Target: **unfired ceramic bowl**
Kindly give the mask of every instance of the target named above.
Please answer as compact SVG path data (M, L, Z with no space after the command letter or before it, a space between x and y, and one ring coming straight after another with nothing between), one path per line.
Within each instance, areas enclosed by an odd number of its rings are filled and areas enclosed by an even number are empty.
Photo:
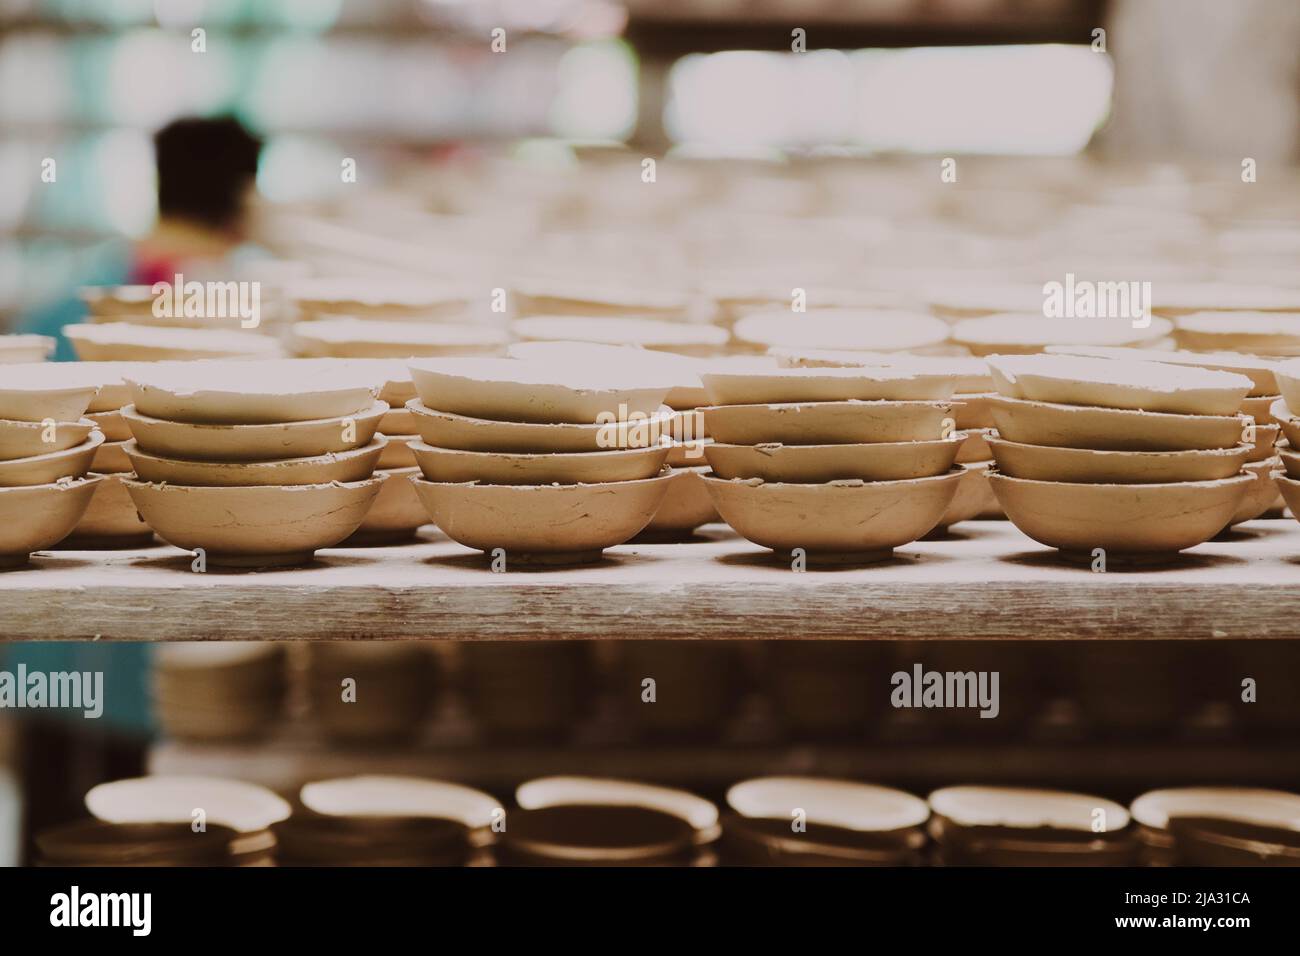
M965 438L959 433L952 438L930 441L824 445L786 445L771 443L750 446L713 443L705 446L704 453L715 474L721 479L758 478L768 482L824 483L836 480L890 481L935 476L949 471Z
M229 487L200 487L132 481L124 482L142 517L165 541L186 550L204 549L208 565L245 568L290 566L308 563L316 550L333 547L358 529L385 479L380 477L357 482L316 485Z
M71 533L87 508L101 479L91 478L67 479L52 484L6 488L0 488L0 570L25 566L31 553L51 548Z
M343 543L343 547L388 545L410 541L421 527L430 523L429 515L411 483L411 479L420 474L419 467L411 467L376 471L376 476L387 476L386 480L359 528Z
M103 435L97 431L92 431L86 440L81 444L65 450L49 452L31 457L0 461L0 487L34 486L52 484L63 478L83 478L89 469L98 449L103 444Z
M497 485L588 484L646 479L659 475L669 451L668 445L649 448L578 453L528 454L472 451L437 448L417 441L411 448L425 478L432 482L452 483L474 481Z
M725 346L729 338L728 331L713 325L639 318L539 315L519 319L511 324L511 331L515 337L525 342L587 342L596 344L638 346L646 349L670 352L690 356L705 356L715 354Z
M1253 446L1242 444L1224 449L1155 452L1139 451L1109 451L1023 444L1002 439L995 434L987 438L1002 473L1011 477L1042 481L1118 484L1166 483L1188 481L1209 481L1232 477L1240 472Z
M101 474L93 473L89 477L100 479L88 506L72 532L62 543L63 547L73 549L132 549L146 546L153 541L153 530L141 519L134 503L123 482L131 478L130 474Z
M132 465L126 453L126 448L128 441L112 442L105 442L96 449L89 469L99 473L119 473L132 471Z
M795 313L788 309L749 314L738 320L732 330L734 339L748 347L764 351L771 348L803 348L831 350L901 351L938 345L948 338L948 327L946 323L923 313L892 310L833 308L829 309L810 309L803 313Z
M126 443L124 451L139 479L144 482L163 483L204 487L319 485L335 482L360 482L371 477L386 443L384 436L377 436L368 444L358 449L305 458L291 458L260 462L230 462L190 461L152 455L139 449L134 441Z
M710 403L714 405L775 404L855 400L864 401L930 401L951 399L958 376L884 367L861 367L857 368L791 368L748 373L705 373L702 378Z
M1207 369L1063 355L1035 355L1027 356L992 356L987 360L1000 394L1006 397L1056 404L1139 410L1162 413L1226 416L1236 414L1254 383L1244 375Z
M376 401L367 412L358 415L308 421L253 425L221 425L172 422L141 415L131 406L124 407L120 413L129 424L138 448L151 455L196 461L248 462L310 457L348 451L365 446L373 440L379 421L387 411L386 403Z
M63 331L81 360L145 362L172 360L184 361L221 358L275 358L283 353L276 339L251 332L205 329L167 328L116 322L115 323L65 326Z
M633 383L620 376L587 367L561 367L522 360L461 358L437 360L416 360L409 365L422 404L427 408L470 417L509 422L589 424L633 414L651 415L658 411L670 387L668 383Z
M382 321L371 319L337 318L295 323L292 330L295 349L301 355L316 357L383 358L403 359L417 357L488 355L498 353L508 340L504 331L490 327L436 322Z
M1272 456L1274 452L1274 447L1281 431L1280 424L1256 424L1253 429L1247 428L1244 433L1245 439L1254 439L1250 442L1251 447L1246 459L1247 463L1261 461Z
M1274 371L1277 361L1246 354L1229 352L1211 353L1153 350L1149 349L1076 346L1050 346L1045 350L1050 354L1059 354L1134 361L1151 361L1167 364L1205 368L1242 374L1251 379L1253 384L1249 397L1258 397L1278 394L1277 380Z
M992 429L988 428L959 431L958 436L966 436L961 444L955 460L959 464L965 464L992 460L993 455L992 450L988 443L987 438Z
M668 490L673 476L667 469L657 477L635 481L569 485L489 485L473 483L435 483L419 478L411 479L433 522L455 542L487 553L504 548L507 565L588 563L597 560L604 549L629 541L650 522Z
M421 441L417 433L406 435L383 435L388 441L381 452L377 467L384 469L409 468L417 464L415 456L410 446Z
M199 424L253 425L308 421L357 415L373 406L382 382L351 369L345 363L338 367L298 364L289 360L252 364L245 362L200 362L132 373L127 379L133 398L132 406L138 414L162 420Z
M753 445L768 442L796 445L932 441L951 435L955 429L954 404L949 402L863 402L849 401L762 405L711 406L702 409L708 434L715 440L726 444Z
M964 346L977 356L1028 354L1041 352L1049 345L1087 345L1124 346L1155 342L1170 333L1172 326L1168 319L1152 318L1147 328L1134 328L1131 320L1126 318L1077 320L1047 318L1040 314L996 314L960 320L952 324L951 340Z
M955 495L933 531L935 537L945 534L950 526L966 521L979 518L1002 517L1002 510L988 480L991 461L962 464L962 475Z
M87 418L74 421L47 423L40 421L22 421L0 420L0 461L6 461L70 449L86 441L95 428L94 422Z
M1243 472L1252 477L1253 481L1229 523L1233 525L1258 518L1270 510L1278 496L1278 491L1272 475L1284 466L1280 456L1276 456L1244 465Z
M1278 400L1279 396L1275 395L1267 395L1255 397L1248 397L1242 401L1240 412L1252 418L1259 424L1272 424L1273 420L1269 411L1274 403Z
M1275 369L1275 375L1281 397L1288 407L1300 407L1300 360L1291 360L1280 364Z
M1027 444L1107 450L1150 451L1175 451L1197 449L1232 448L1242 441L1248 427L1254 427L1251 420L1243 416L1184 415L1045 403L999 396L989 400L998 432L1006 440Z
M42 364L17 364L6 367L0 378L0 420L38 422L49 420L57 422L77 421L83 416L99 388L95 385L61 381L56 374L46 371L53 366Z
M0 364L22 364L44 362L56 347L56 340L47 336L31 334L2 334L0 338Z
M93 422L98 429L103 433L107 442L118 442L127 440L132 437L130 427L122 417L118 408L113 410L86 414L86 418Z
M994 472L989 475L994 491L1009 519L1026 535L1045 545L1091 561L1094 549L1104 549L1108 559L1141 556L1167 556L1205 542L1229 523L1255 479L1247 474L1211 481L1152 484L1093 484L1035 481L1011 477Z
M957 376L955 391L959 393L983 393L993 391L994 383L984 359L972 357L920 355L905 353L824 350L804 348L773 348L770 354L785 368L844 368L882 366L932 375Z
M1200 312L1182 316L1175 320L1174 336L1181 348L1197 351L1234 351L1263 356L1300 356L1300 314L1234 311L1230 312Z
M314 276L290 282L285 291L286 296L304 313L310 315L336 315L377 319L407 318L421 321L461 314L466 309L471 292L463 283L414 279L406 280L383 277L337 277Z
M1279 470L1273 473L1275 484L1292 515L1300 519L1300 479L1288 477L1284 471Z
M658 542L689 540L698 527L721 520L703 479L710 469L706 466L676 466L671 469L671 479L668 490L651 521L637 537L637 541Z
M1278 455L1288 477L1294 479L1300 479L1300 454L1293 450L1289 443L1284 443L1277 448Z
M476 451L526 453L574 453L604 451L622 448L644 448L658 445L669 434L678 414L663 406L654 414L640 419L609 424L545 424L494 421L429 410L417 398L407 404L407 408L414 413L417 430L425 443L431 446Z
M1293 416L1284 400L1277 400L1270 408L1270 416L1278 425L1281 431L1293 448L1300 447L1300 419ZM0 431L0 437L4 433Z
M819 484L766 483L759 480L730 480L707 476L703 478L722 518L743 536L757 544L786 555L801 548L809 561L857 563L884 560L895 548L919 539L938 523L956 493L963 471L955 469L941 476L901 481L863 482L857 480Z
M288 803L268 789L258 785L225 778L173 775L153 775L98 784L85 794L85 808L97 819L115 823L157 823L170 822L193 823L195 808L203 808L207 823L225 826L242 833L260 832L289 817L292 809Z

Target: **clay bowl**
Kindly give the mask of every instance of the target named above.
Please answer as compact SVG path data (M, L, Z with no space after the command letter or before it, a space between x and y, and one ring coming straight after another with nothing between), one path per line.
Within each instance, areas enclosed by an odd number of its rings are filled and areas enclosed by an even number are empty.
M862 482L857 480L819 484L766 483L759 480L729 480L707 476L703 478L723 519L748 540L784 555L801 548L810 562L862 563L887 559L894 548L918 540L938 523L957 491L963 472L955 469L943 475L900 481Z
M0 569L26 566L30 553L50 548L71 533L89 505L100 479L90 477L79 479L66 479L52 484L6 488L0 488Z
M520 784L516 792L516 801L521 809L530 810L556 806L632 806L655 810L675 816L689 824L694 831L696 844L705 844L717 838L719 831L719 815L717 807L709 801L685 790L626 780L579 776L553 776L533 779Z
M44 362L56 347L56 341L51 337L33 334L2 334L0 338L0 364L23 364Z
M1040 481L1115 484L1148 484L1225 479L1239 473L1252 449L1252 445L1240 444L1231 448L1158 452L1100 450L1033 445L1007 441L993 434L986 437L1002 473L1011 477Z
M1171 451L1232 448L1241 442L1247 426L1254 425L1246 416L1181 415L1130 410L1067 405L1008 398L999 396L990 400L998 433L1004 439L1024 444L1123 451Z
M1269 408L1270 416L1277 424L1293 448L1300 447L1300 418L1294 418L1284 400L1278 400ZM0 437L4 433L0 431Z
M1008 518L1026 535L1043 544L1091 562L1093 549L1103 548L1109 557L1168 556L1209 540L1229 523L1255 479L1247 474L1220 480L1136 485L1033 481L990 472L989 481Z
M953 432L955 404L948 402L864 402L849 401L763 405L710 406L702 409L708 434L717 442L736 445L755 445L774 442L792 445L807 445L926 441L938 440Z
M1169 334L1173 324L1164 318L1152 318L1147 328L1134 328L1130 319L1119 318L1077 320L1045 318L1040 312L994 314L957 321L951 326L951 341L966 347L975 356L1026 354L1040 353L1050 345L1083 345L1116 346L1141 345L1155 342Z
M50 425L41 421L24 421L0 420L0 461L8 461L21 458L27 458L72 448L85 442L94 430L94 422L87 417L77 421L59 422Z
M1133 361L1151 361L1167 364L1197 367L1237 373L1251 378L1253 385L1248 397L1276 396L1278 388L1274 370L1277 361L1240 353L1209 353L1154 350L1150 349L1077 346L1050 346L1045 350L1050 354L1058 354Z
M411 483L412 479L421 473L417 466L404 468L377 470L374 475L387 477L372 505L358 529L343 543L343 547L364 547L396 544L411 540L421 527L430 523L429 515Z
M90 466L90 470L103 474L128 472L132 471L132 465L126 453L126 446L130 440L115 442L104 442L96 450Z
M469 417L428 409L416 398L407 403L407 407L415 416L417 430L425 444L435 447L490 452L505 452L534 454L595 452L623 448L645 448L658 445L663 437L669 434L678 413L664 407L644 419L612 424L544 424L496 421Z
M1278 491L1272 474L1283 467L1282 459L1276 455L1261 461L1245 464L1242 471L1254 479L1229 523L1234 525L1260 517L1270 510L1278 496Z
M339 315L370 319L399 318L423 321L462 314L469 301L470 291L462 283L416 279L396 279L388 277L334 277L313 276L297 278L285 287L285 296L306 314Z
M1300 454L1293 450L1289 442L1278 446L1277 453L1288 478L1300 479Z
M1274 448L1281 430L1279 424L1256 424L1254 428L1253 442L1246 459L1247 463L1260 461L1270 457L1274 454ZM1246 428L1248 438L1250 429Z
M135 442L127 442L124 451L139 479L144 482L165 483L203 487L318 485L333 482L360 482L372 476L387 440L380 434L367 445L354 450L311 457L284 459L262 462L197 462L151 455L138 449Z
M669 389L669 383L630 383L622 375L604 374L590 366L508 359L459 358L438 360L417 360L410 363L412 377L422 404L427 408L470 417L508 422L590 424L634 414L651 415L658 411Z
M470 451L438 448L417 441L411 448L425 478L432 482L451 483L476 481L496 485L589 484L647 479L658 475L668 454L668 446L633 449L561 454L526 454Z
M46 370L54 366L41 363L8 366L0 380L0 419L11 421L42 422L48 420L67 422L81 419L98 389L95 385L59 380L59 376Z
M992 450L987 440L988 435L993 429L971 429L966 431L958 432L957 436L964 436L964 440L959 447L955 461L959 464L977 463L991 460L993 456Z
M291 329L296 351L303 355L317 357L379 358L403 359L416 357L487 355L498 351L506 345L507 337L503 331L489 327L435 322L387 321L370 319L338 318L296 323Z
M399 407L391 407L392 403L390 401L390 410L381 420L379 424L379 431L389 437L416 435L418 431L418 426L415 414L405 407L405 403L412 399L404 399ZM381 400L388 402L389 400L381 395Z
M437 483L417 478L412 481L433 522L453 540L467 547L490 553L497 548L504 549L508 564L539 565L588 563L599 559L602 550L627 542L650 522L668 490L673 475L666 470L658 476L644 480L572 485L489 485L473 483Z
M278 357L283 353L277 340L268 336L250 332L208 329L166 328L117 322L104 324L64 326L63 334L71 343L79 359L83 361L128 361L132 362L179 361L225 358L265 359Z
M409 435L382 435L388 440L381 453L376 467L387 469L414 467L417 463L415 455L410 446L421 441L416 433Z
M521 318L511 324L511 333L522 342L576 342L620 346L634 346L688 356L708 356L716 353L728 343L728 330L709 324L626 317L605 317L540 315Z
M143 777L116 780L94 786L85 794L85 806L94 818L113 823L192 823L194 808L203 808L208 823L228 827L240 833L256 834L289 817L292 807L270 790L259 785L217 777L152 775Z
M921 401L950 399L959 378L954 374L927 373L912 370L881 367L854 368L792 368L743 373L712 372L701 376L710 404L717 405L757 404L778 404L856 400Z
M863 309L841 308L812 309L798 315L787 309L749 314L738 320L732 330L733 337L741 344L762 350L773 348L805 348L827 350L900 351L935 346L947 340L949 331L946 323L924 313L884 309Z
M98 448L104 443L102 434L93 430L84 442L71 448L25 458L0 461L0 487L33 486L51 484L63 478L81 478L87 473Z
M668 491L651 521L635 540L642 542L671 542L689 540L696 529L703 525L720 521L719 515L702 477L711 470L706 466L697 467L673 466Z
M1278 398L1276 394L1256 397L1248 397L1242 401L1241 413L1253 418L1259 424L1269 424L1274 422L1269 411Z
M992 461L961 464L962 474L955 495L934 530L934 537L942 537L950 526L961 522L983 517L1002 517L1002 512L988 480L988 474Z
M1149 862L1171 866L1176 863L1175 840L1171 825L1176 820L1190 818L1247 824L1293 831L1300 830L1300 795L1274 790L1234 787L1181 787L1150 791L1137 797L1129 807L1134 821L1139 824Z
M933 375L956 376L955 393L988 393L995 387L985 360L968 356L941 356L900 353L798 348L772 348L768 355L785 368L856 368L876 366L887 366L896 370L908 370Z
M124 482L142 517L164 540L185 550L204 549L208 565L245 568L290 566L308 563L316 550L336 545L358 529L385 479L373 478L364 481L315 485L230 487L199 487L128 480Z
M888 481L928 477L946 473L952 466L966 436L959 434L952 438L930 441L827 445L786 445L771 443L749 446L714 443L705 446L705 455L715 474L722 479L759 478L766 482L822 483L838 480Z
M1236 415L1254 383L1244 375L1216 370L1151 363L1061 355L1032 355L1028 356L994 356L987 359L999 393L1005 397L1057 404L1138 410L1161 413L1218 416Z
M129 425L122 417L119 410L115 409L108 411L88 413L86 417L103 433L107 442L118 442L128 440L132 437Z
M1273 473L1274 483L1281 494L1293 516L1300 516L1300 479L1290 478L1284 472L1279 470Z
M141 415L129 404L120 412L129 425L139 450L152 455L195 461L244 462L272 461L288 458L304 458L349 451L367 445L373 440L378 423L387 410L385 402L375 402L367 412L356 415L307 421L254 425L221 425L172 422Z
M86 510L71 533L62 543L61 547L73 549L129 549L147 546L153 539L153 531L140 517L135 504L122 481L129 480L129 474L92 474L88 477L98 478L99 482Z
M1203 311L1176 318L1174 336L1180 348L1195 351L1234 351L1257 355L1292 356L1300 354L1300 315L1242 311L1238 312Z
M1288 407L1293 406L1300 408L1300 360L1290 360L1277 365L1274 371L1281 397Z
M959 403L955 411L956 427L961 430L985 429L994 427L990 400L996 397L996 393L970 393L958 392L953 395L954 402Z
M309 363L305 367L290 360L250 364L243 362L204 362L135 373L127 379L133 395L132 406L139 415L170 421L197 424L272 424L354 416L373 406L381 384L345 366L331 367Z

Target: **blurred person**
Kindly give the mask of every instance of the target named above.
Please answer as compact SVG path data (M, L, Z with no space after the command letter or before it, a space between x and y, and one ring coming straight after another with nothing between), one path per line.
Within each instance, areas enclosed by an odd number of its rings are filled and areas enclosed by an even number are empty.
M179 118L158 131L154 137L158 219L148 235L133 243L116 241L97 255L98 266L79 279L64 298L20 318L18 331L35 332L58 338L57 360L66 360L74 357L60 329L84 320L86 309L77 296L78 287L93 285L151 284L171 280L180 272L199 279L219 276L228 270L228 260L248 239L248 198L256 176L262 143L235 118Z

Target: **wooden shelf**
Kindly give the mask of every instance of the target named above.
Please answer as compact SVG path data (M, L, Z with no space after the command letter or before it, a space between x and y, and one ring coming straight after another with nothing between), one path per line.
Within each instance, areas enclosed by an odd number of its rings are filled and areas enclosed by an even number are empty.
M689 639L1221 639L1300 637L1300 523L1288 519L1251 522L1229 540L1201 544L1167 568L1099 573L1066 563L1004 522L968 522L948 540L913 543L881 565L799 572L723 527L710 527L692 544L618 546L598 566L491 574L486 559L432 531L424 541L400 547L326 550L307 568L251 573L193 573L186 553L169 546L122 552L51 551L34 556L32 568L0 574L0 640L211 640L428 639L489 640L664 638Z

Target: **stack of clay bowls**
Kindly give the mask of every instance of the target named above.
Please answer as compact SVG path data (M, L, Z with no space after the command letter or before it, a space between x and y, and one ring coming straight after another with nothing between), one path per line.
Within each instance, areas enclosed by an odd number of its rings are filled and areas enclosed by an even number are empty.
M460 646L463 686L472 715L485 736L494 740L513 742L559 741L569 734L575 723L593 708L591 649L586 641L529 641L507 642L470 641Z
M143 826L183 825L198 832L220 828L235 832L235 836L227 840L227 866L273 866L276 841L272 828L290 815L290 805L268 789L251 783L217 778L184 776L145 776L101 784L88 791L85 798L86 808L95 819L112 825ZM164 836L176 839L176 831L166 831Z
M1241 412L1255 421L1253 432L1242 436L1253 444L1242 470L1255 479L1230 523L1234 525L1259 517L1274 508L1281 509L1280 497L1272 475L1284 464L1274 449L1281 429L1270 411L1280 398L1278 379L1275 373L1276 361L1245 354L1225 352L1205 353L1069 346L1053 346L1046 349L1049 353L1124 360L1154 361L1175 366L1204 368L1235 373L1249 378L1253 386L1241 405Z
M1150 791L1136 798L1129 808L1138 829L1144 863L1149 865L1232 866L1300 866L1300 795L1282 791L1232 787L1186 787Z
M527 866L648 866L707 865L713 860L705 848L719 836L718 811L712 803L685 791L633 782L580 777L548 777L525 782L516 792L517 809L510 812L507 826L496 847L496 857L499 864Z
M319 781L303 785L293 815L273 827L278 841L277 863L282 866L460 866L469 863L475 848L489 838L491 824L500 814L500 803L488 794L452 783L415 777L373 775Z
M1031 354L1042 352L1050 346L1062 345L1163 348L1172 327L1168 319L1153 317L1145 327L1135 327L1132 319L1125 318L1049 319L1040 314L996 314L960 320L952 326L951 339L977 356Z
M97 447L90 471L101 478L88 508L71 535L63 542L63 547L77 549L124 549L144 547L153 541L153 530L141 519L123 481L132 477L132 465L126 454L126 447L132 435L119 410L131 401L129 387L122 376L150 367L145 363L103 362L80 362L59 367L61 371L80 377L99 388L89 407L86 415L104 435L104 443Z
M607 318L541 315L522 317L511 324L511 334L521 342L582 342L615 346L630 346L691 356L713 356L726 346L729 336L726 330L712 325L629 317Z
M954 414L955 427L964 437L955 462L963 468L964 475L952 503L930 536L944 535L951 525L974 518L999 518L1003 516L987 478L988 469L992 464L992 453L984 437L993 426L989 398L994 389L992 377L984 360L962 356L943 357L893 353L783 348L771 350L783 366L796 368L892 366L959 376L953 397L957 403Z
M69 535L86 510L101 479L85 477L104 437L91 420L82 417L96 394L97 386L59 373L64 366L43 364L11 365L0 379L0 569L25 566L31 552L50 548Z
M670 429L671 446L665 463L672 469L672 482L652 521L635 539L640 543L651 542L704 540L693 535L697 527L721 520L701 476L709 471L703 455L709 440L703 417L696 409L708 403L700 376L707 371L755 371L777 367L775 359L763 356L731 356L702 359L656 351L652 349L581 342L517 342L509 347L511 357L560 365L586 363L591 367L618 371L630 379L645 378L672 383L663 402L677 414Z
M853 781L811 777L760 777L735 784L727 791L726 800L730 812L723 821L723 861L729 865L814 866L913 866L922 864L928 839L924 828L931 812L925 800L901 791Z
M155 651L152 688L154 712L165 733L173 739L203 742L252 740L263 737L274 728L283 711L286 684L284 655L281 646L275 643L206 641L161 644Z
M415 487L435 524L454 541L505 560L507 566L572 564L598 561L603 550L628 541L650 522L668 490L673 475L663 466L669 450L661 440L675 413L663 407L668 383L630 380L615 371L511 359L454 359L413 361L410 367L419 398L408 403L424 442L411 444L424 477L414 479Z
M1075 793L1007 787L956 786L937 790L928 796L931 813L930 829L942 864L962 866L1131 866L1137 861L1138 847L1135 830L1125 807L1104 798Z
M1287 439L1279 448L1280 463L1284 470L1274 472L1275 482L1293 516L1300 520L1300 413L1292 410L1300 409L1300 360L1291 360L1278 365L1274 371L1282 396L1269 407L1270 418L1278 424Z
M1107 563L1157 561L1211 539L1231 522L1255 478L1241 471L1253 447L1243 439L1255 428L1252 420L1238 414L1253 381L1245 375L1193 367L1059 355L993 356L989 360L1000 395L992 402L998 432L988 438L998 465L990 480L1009 519L1028 536L1077 560L1093 562L1102 548Z
M19 364L43 362L53 353L56 343L53 338L32 334L0 334L0 364Z
M122 361L145 362L171 360L181 361L226 358L269 359L279 357L283 352L276 339L253 332L211 328L196 329L161 327L122 322L63 326L63 334L71 343L78 358L84 361Z
M111 823L98 820L83 820L47 829L36 834L37 865L43 867L219 867L235 865L241 844L239 833L231 828L213 824L196 832L188 822L156 823Z
M732 332L739 348L760 352L781 348L901 352L941 352L950 330L945 322L923 313L894 310L827 308L796 312L788 309L750 314L737 321Z
M418 642L393 641L377 642L313 642L307 649L305 683L312 718L327 739L347 746L408 741L421 731L421 724L433 701L437 662L428 647Z
M963 471L953 465L963 437L954 433L952 394L959 376L898 367L796 368L744 373L706 373L702 379L711 404L702 411L713 442L704 449L714 474L703 478L723 519L748 540L788 556L800 549L808 562L857 563L886 559L894 548L919 539L937 525L955 496Z
M359 528L385 478L372 476L386 442L374 432L387 406L376 399L379 382L360 370L287 360L280 362L221 361L170 366L130 376L133 403L120 410L135 438L125 449L139 480L124 482L143 519L166 541L187 550L203 549L208 566L250 568L299 565L310 561L316 550L337 545Z

